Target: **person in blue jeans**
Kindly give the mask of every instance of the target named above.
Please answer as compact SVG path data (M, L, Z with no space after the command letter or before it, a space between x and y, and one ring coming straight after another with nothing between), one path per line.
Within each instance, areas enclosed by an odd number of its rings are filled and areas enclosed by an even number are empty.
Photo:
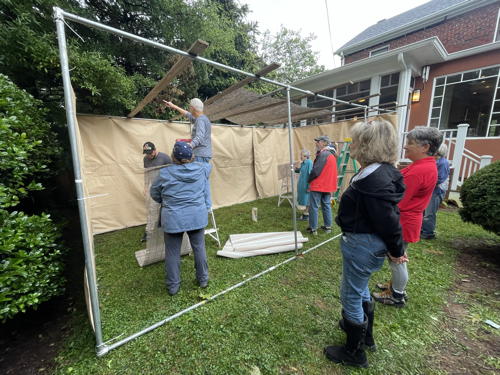
M173 103L169 101L163 100L166 106L175 110L188 119L193 124L191 134L191 140L187 143L193 150L195 161L200 162L209 163L212 158L211 129L212 125L208 117L204 113L204 104L199 98L192 98L189 103L189 110L184 110ZM210 190L210 185L208 185L209 193L208 192L209 200L209 212L212 206Z
M207 288L209 279L207 256L206 257L204 229L208 222L208 176L210 172L210 164L206 163L194 162L193 149L185 142L175 142L172 154L172 164L161 169L158 177L151 186L150 193L152 199L161 204L161 225L164 232L166 284L169 294L174 295L178 293L181 284L180 271L180 252L184 231L188 235L194 255L196 278L201 288Z
M320 205L322 211L324 224L321 228L327 233L331 233L332 227L331 194L337 190L337 162L333 152L329 146L330 140L328 136L323 135L314 139L316 145L317 153L311 170L308 179L310 195L309 200L309 226L306 231L316 236L318 225L318 212Z
M423 239L434 239L436 236L435 232L436 222L436 215L440 205L444 198L448 189L450 169L449 162L446 156L448 148L443 142L437 152L436 167L437 165L438 176L437 185L433 191L431 199L424 213L424 215L420 237Z
M375 304L370 295L368 284L371 275L382 267L385 257L389 256L394 262L405 262L404 248L397 204L403 197L405 188L401 174L394 166L398 158L398 138L393 125L383 119L355 124L351 131L352 140L351 149L351 156L361 164L362 168L351 180L349 186L343 194L340 202L336 221L342 231L340 242L343 269L340 292L342 307L342 318L338 324L347 333L346 343L342 346L329 346L324 349L325 357L334 362L359 367L368 367L365 349L376 350L373 334L373 325L375 314Z

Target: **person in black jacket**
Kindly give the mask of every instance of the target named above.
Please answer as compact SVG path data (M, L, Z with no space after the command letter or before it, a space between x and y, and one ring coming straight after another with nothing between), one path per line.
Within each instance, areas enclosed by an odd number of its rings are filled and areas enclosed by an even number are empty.
M394 127L386 120L376 120L356 124L352 129L351 156L361 164L361 170L352 178L349 186L341 198L336 221L343 233L340 242L343 259L343 269L341 286L342 318L338 325L347 333L346 345L342 346L329 346L324 349L326 357L333 362L359 367L368 367L365 349L376 350L376 345L373 336L373 325L375 304L370 295L368 282L372 274L381 268L386 255L394 262L405 262L402 234L397 203L402 199L405 188L401 174L394 166L397 160L398 138Z

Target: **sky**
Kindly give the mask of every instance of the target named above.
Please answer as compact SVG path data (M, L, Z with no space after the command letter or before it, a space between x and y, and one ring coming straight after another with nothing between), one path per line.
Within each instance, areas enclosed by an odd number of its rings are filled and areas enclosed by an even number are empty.
M306 36L312 33L318 38L312 43L314 51L319 52L319 63L330 69L341 66L339 57L333 58L332 47L334 51L353 38L365 29L381 20L390 18L425 3L430 0L296 0L237 0L241 4L247 4L250 10L246 20L258 22L258 27L261 32L269 30L273 33L279 32L281 25L289 29L300 30L302 35ZM328 9L332 39L332 44L330 42L326 4Z

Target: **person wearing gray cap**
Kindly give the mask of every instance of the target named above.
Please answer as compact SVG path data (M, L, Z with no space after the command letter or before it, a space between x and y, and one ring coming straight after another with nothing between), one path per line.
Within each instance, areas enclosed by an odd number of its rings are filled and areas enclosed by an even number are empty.
M328 136L324 135L315 138L317 153L311 172L308 179L310 193L309 226L306 230L313 235L317 235L318 219L318 211L320 204L322 209L324 225L321 228L327 233L331 233L332 225L331 198L331 194L337 190L337 163L333 152L328 147L330 140Z

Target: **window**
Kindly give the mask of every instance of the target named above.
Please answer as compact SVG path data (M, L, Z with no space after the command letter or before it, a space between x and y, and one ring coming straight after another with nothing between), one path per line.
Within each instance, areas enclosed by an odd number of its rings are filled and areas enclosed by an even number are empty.
M379 55L389 50L389 45L387 45L370 51L369 56L371 57Z
M459 123L469 123L468 136L473 137L487 137L500 136L500 99L499 76L499 66L460 73L456 73L435 79L433 97L431 103L429 125L441 129L456 129Z
M357 104L366 105L368 104L368 98L370 94L370 79L362 81L347 84L336 88L336 98L347 102L350 101ZM364 108L355 109L353 106L346 104L339 104L341 103L335 105L334 113L336 121L339 121L356 117L364 116Z
M379 108L387 108L394 107L396 103L397 99L398 86L399 82L399 72L397 73L389 74L381 77L380 93L379 102Z

